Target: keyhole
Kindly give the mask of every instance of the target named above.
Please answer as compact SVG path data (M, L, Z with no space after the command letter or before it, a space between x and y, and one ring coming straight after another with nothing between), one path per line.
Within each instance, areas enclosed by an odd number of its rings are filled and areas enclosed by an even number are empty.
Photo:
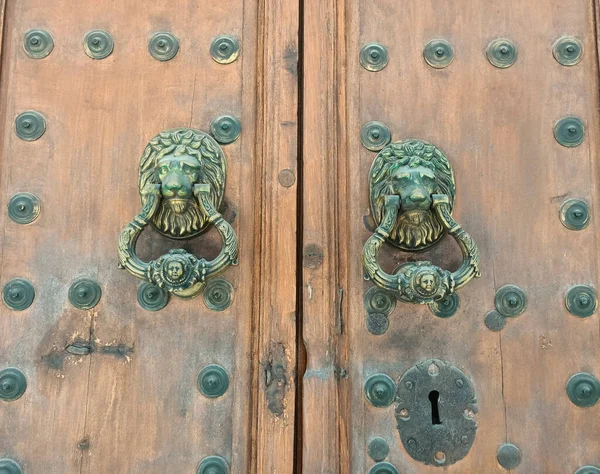
M439 399L439 392L435 390L429 393L429 399L431 403L432 423L434 425L438 425L443 423L440 420L438 403Z

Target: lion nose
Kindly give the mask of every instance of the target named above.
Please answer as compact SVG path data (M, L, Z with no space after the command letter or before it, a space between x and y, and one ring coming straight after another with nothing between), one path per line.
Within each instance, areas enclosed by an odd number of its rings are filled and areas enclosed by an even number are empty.
M415 203L420 203L426 200L427 196L420 190L414 190L410 195L410 200Z
M164 183L164 185L168 191L177 191L181 189L182 185L181 183L176 180L170 180Z

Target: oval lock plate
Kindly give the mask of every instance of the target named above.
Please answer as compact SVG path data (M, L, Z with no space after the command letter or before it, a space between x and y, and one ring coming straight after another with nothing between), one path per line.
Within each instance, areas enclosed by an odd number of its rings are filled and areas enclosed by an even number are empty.
M397 387L397 397L396 418L401 440L408 454L414 459L427 465L446 466L453 464L466 456L474 441L477 425L474 415L477 411L476 396L470 380L461 370L447 362L435 359L424 361L409 369L402 377Z

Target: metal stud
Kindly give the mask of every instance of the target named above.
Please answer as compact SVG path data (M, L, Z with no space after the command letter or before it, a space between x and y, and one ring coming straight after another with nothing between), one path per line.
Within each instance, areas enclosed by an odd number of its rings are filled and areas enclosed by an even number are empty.
M377 462L383 461L389 453L389 446L387 440L381 437L375 437L370 440L368 447L368 453L371 458L372 459Z
M25 393L27 386L26 376L18 369L14 368L6 368L0 372L0 400L7 401L14 401L20 398Z
M573 315L584 318L592 315L597 309L598 305L596 291L592 287L584 285L578 285L569 289L565 297L565 303L568 310Z
M84 41L84 49L87 56L93 59L98 60L106 58L113 52L114 46L114 40L110 33L103 30L93 30L86 34Z
M484 321L487 328L492 331L497 332L501 330L505 327L506 323L506 317L501 314L497 311L494 310L489 312L486 316Z
M207 307L215 311L224 311L230 306L233 300L234 290L232 284L225 279L221 278L209 280L203 294L204 301Z
M516 285L506 285L497 290L494 302L497 311L505 317L514 317L518 316L524 312L526 308L526 296L524 291Z
M368 313L366 323L368 332L374 335L382 335L386 333L389 327L389 319L387 315L383 313Z
M509 443L505 443L500 446L497 453L497 459L500 465L506 469L514 469L520 465L522 456L520 449L516 445Z
M583 43L578 39L571 36L565 36L558 39L553 46L553 55L557 62L565 66L572 66L578 64L581 60L583 56Z
M11 220L19 224L28 224L34 221L39 215L41 206L39 198L31 193L24 192L22 193L18 193L12 196L8 205L8 214Z
M452 316L456 313L460 306L460 299L457 293L453 293L439 301L434 302L429 304L429 308L434 315L440 318L448 318Z
M216 141L222 144L229 144L235 141L240 136L241 130L241 122L235 117L231 115L222 115L212 120L210 127L210 131Z
M389 60L387 48L379 43L370 43L363 46L360 51L359 58L361 66L368 71L376 72L380 71L386 67Z
M197 474L229 474L229 467L225 459L217 455L212 455L214 456L209 456L203 459L198 467Z
M88 310L96 306L101 298L101 289L98 283L90 279L82 278L72 284L69 290L69 299L72 305L79 309Z
M391 142L391 131L386 125L381 122L375 121L370 121L363 126L360 132L360 138L364 147L371 151L380 151Z
M18 463L13 460L9 459L0 459L0 473L5 474L22 474L23 472L21 467Z
M369 313L382 313L387 316L396 308L396 299L393 294L385 290L375 286L373 286L365 293L363 301L365 309Z
M600 468L593 466L582 466L573 474L600 474Z
M396 397L396 389L394 381L388 376L384 374L375 374L368 378L364 387L365 395L368 401L375 407L386 407L392 404Z
M228 35L220 35L213 39L210 46L210 54L214 61L220 64L229 64L235 61L239 57L240 49L239 41L235 37Z
M451 64L454 58L454 50L452 46L448 41L441 39L433 39L424 47L424 60L432 67L438 69L445 68Z
M46 127L46 122L43 116L38 111L28 110L18 115L15 121L15 128L17 136L23 140L28 141L33 141L37 140L45 133Z
M20 278L16 278L7 282L3 290L3 300L6 305L13 310L20 311L27 309L32 304L35 297L35 291L32 284L27 280Z
M516 62L518 54L516 46L509 39L500 38L492 41L488 46L486 50L486 55L489 62L494 66L498 68L507 68L511 66Z
M596 404L600 396L600 383L596 377L588 373L577 373L572 376L569 379L566 386L566 391L571 402L580 407L590 407Z
M388 462L378 462L369 470L369 474L399 474L397 468L392 464Z
M579 118L572 116L568 116L560 119L554 126L554 135L557 142L566 147L575 147L579 145L583 142L585 134L585 128L582 122Z
M24 41L23 45L26 53L30 58L37 59L42 59L48 56L52 51L54 47L54 42L50 33L44 30L35 29L27 32L24 36Z
M227 391L229 384L229 378L227 373L224 368L216 364L212 364L203 368L201 372L199 373L197 383L199 391L207 398L217 398L223 395Z
M559 217L562 224L567 228L571 230L581 230L587 227L590 221L589 205L584 201L579 199L569 199L560 206Z
M174 35L168 32L158 32L153 35L149 42L148 50L152 57L160 61L169 61L175 57L179 50L179 41Z
M164 308L169 303L169 296L168 292L153 284L145 282L140 285L138 289L137 299L141 307L150 311L158 311Z

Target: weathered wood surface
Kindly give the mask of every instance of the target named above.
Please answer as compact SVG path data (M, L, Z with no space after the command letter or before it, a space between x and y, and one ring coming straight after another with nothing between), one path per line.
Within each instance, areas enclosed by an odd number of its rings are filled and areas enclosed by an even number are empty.
M259 9L254 1L150 3L79 2L75 8L69 1L26 1L8 3L3 48L0 98L2 199L4 210L12 193L29 190L41 198L42 212L38 220L27 226L16 225L0 212L2 239L1 283L17 275L32 280L37 292L33 307L19 313L0 307L0 366L16 366L27 374L29 388L21 400L0 406L0 455L18 459L26 472L120 472L124 473L193 472L204 455L221 454L230 463L232 472L293 472L295 340L296 185L280 185L280 171L287 169L296 174L297 87L296 78L298 11L296 3L286 10L287 2L267 2ZM200 297L190 301L173 299L165 309L155 314L141 309L136 300L138 281L117 267L117 240L120 230L140 209L137 180L139 158L147 141L161 130L184 125L207 130L213 117L227 112L241 118L243 130L240 140L224 147L228 162L224 214L239 235L240 264L223 274L235 286L234 304L221 314L207 310ZM224 396L212 401L201 396L195 385L198 372L208 363L220 363L230 375L230 388ZM104 294L99 305L91 311L75 310L66 297L71 282L83 275L98 280ZM47 132L39 141L28 143L15 137L13 119L26 108L40 111L47 118ZM31 28L45 28L54 36L55 50L44 60L28 59L22 48L22 35ZM83 51L83 36L91 29L107 29L115 39L114 53L102 61L91 60ZM209 55L209 43L218 34L232 34L240 40L243 52L234 64L218 65ZM180 53L170 62L158 62L148 54L147 45L152 32L171 31L180 41ZM141 257L152 258L178 245L149 230L137 244ZM265 387L263 382L270 355L286 363L286 385ZM213 230L185 247L207 257L215 256L221 243ZM94 352L80 358L64 351L72 340L88 341Z

